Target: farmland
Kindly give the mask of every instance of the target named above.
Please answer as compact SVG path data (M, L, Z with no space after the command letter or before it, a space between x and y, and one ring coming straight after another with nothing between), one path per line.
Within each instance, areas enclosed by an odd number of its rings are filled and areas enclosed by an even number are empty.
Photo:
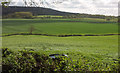
M30 36L18 36L20 35L16 36L3 37L3 46L11 48L15 51L17 51L24 48L39 50L38 51L40 50L40 53L44 53L44 52L48 54L57 53L66 53L75 54L72 56L71 54L70 56L76 59L80 56L79 55L74 57L74 55L80 54L84 54L86 56L96 56L96 58L97 58L101 57L99 58L106 60L103 58L108 57L106 59L109 60L110 59L107 59L108 58L117 58L118 54L117 55L118 49L118 40L117 36L97 36L91 37L93 36L89 36L83 37L85 36L79 37L53 37L45 36L41 36L37 35L39 36L34 35ZM99 57L97 56L98 54L99 56Z
M50 54L58 53L59 54L67 54L69 58L73 60L75 62L71 62L69 59L70 63L69 67L76 65L77 67L76 63L77 62L80 62L80 69L83 70L91 71L92 68L92 71L114 71L112 70L116 71L118 67L118 36L92 36L70 37L56 37L48 36L30 35L25 36L21 35L19 35L15 36L3 37L3 46L8 47L13 51L17 53L19 51L24 49L32 49L36 52L40 54L44 54L48 56ZM75 68L73 67L73 69L77 69ZM82 65L83 68L81 68ZM79 63L77 63L78 65ZM70 69L72 69L71 67ZM86 67L87 66L89 67Z
M94 19L87 19L87 22L86 19L42 19L44 20L40 19L6 19L4 20L3 21L3 27L2 25L3 29L3 36L4 34L19 33L29 33L30 31L31 25L34 28L33 33L49 34L57 35L62 34L62 35L69 34L107 34L114 33L114 34L118 33L118 26L116 22L107 22L101 19L102 20L98 19L100 20Z
M2 44L3 48L6 47L10 48L12 51L17 52L20 50L23 50L24 48L29 49L33 49L38 53L47 55L55 53L63 54L63 53L68 55L71 59L77 62L77 61L83 63L83 64L80 64L85 68L89 63L89 68L91 68L91 69L87 69L88 71L92 69L96 70L104 71L111 70L117 70L118 54L118 35L104 36L80 36L62 37L51 36L33 35L14 35L12 36L8 36L2 37ZM2 35L18 33L30 33L31 27L34 28L32 32L34 34L40 34L59 35L66 35L73 34L71 35L86 34L117 34L118 32L118 25L116 21L106 21L102 19L3 19L3 24L2 29L3 34ZM95 64L93 63L100 64L100 70L97 66L92 66ZM84 59L88 61L84 65L84 62L81 61L84 60ZM93 67L97 67L97 69L95 68Z

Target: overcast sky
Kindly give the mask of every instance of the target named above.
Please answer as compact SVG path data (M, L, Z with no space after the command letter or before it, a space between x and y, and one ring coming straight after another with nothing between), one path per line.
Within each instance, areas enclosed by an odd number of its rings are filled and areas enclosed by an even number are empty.
M109 15L111 15L114 16L112 15L117 16L118 14L118 3L120 0L62 0L63 2L64 3L59 3L60 0L45 0L51 5L47 5L49 4L44 3L45 7L48 7L56 10L69 12L80 13L96 14ZM17 5L21 6L19 5L24 5L23 0L11 0L16 3L12 4L13 5ZM39 2L39 0L33 0L36 1L38 4ZM52 1L59 1L54 3ZM41 6L43 7L42 4Z

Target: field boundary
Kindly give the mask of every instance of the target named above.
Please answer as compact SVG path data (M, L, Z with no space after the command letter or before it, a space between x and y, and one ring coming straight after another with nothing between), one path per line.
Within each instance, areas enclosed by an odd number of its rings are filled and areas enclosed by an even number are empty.
M80 22L92 23L118 23L114 21L110 22L102 21L104 22L96 21L98 22L92 21L76 21L70 20L72 21L70 21L69 20L64 22Z
M71 35L57 35L45 34L36 34L24 33L17 33L13 34L8 34L0 36L1 37L11 36L18 35L37 35L50 36L63 37L78 36L107 36L116 35L120 35L120 34L87 34L81 35L83 34L79 35L80 34L76 35L75 34Z

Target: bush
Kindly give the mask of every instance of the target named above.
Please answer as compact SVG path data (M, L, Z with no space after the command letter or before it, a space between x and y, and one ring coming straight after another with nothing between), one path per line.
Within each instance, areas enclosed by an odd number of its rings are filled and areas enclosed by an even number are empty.
M7 16L3 16L3 18L24 18L29 19L33 18L33 16L31 12L14 12L16 13L5 15Z
M15 17L20 18L32 18L32 13L30 12L16 12L14 13Z
M62 73L68 71L118 71L119 69L118 65L119 66L117 62L112 63L108 62L103 62L98 60L94 58L88 58L90 59L86 58L88 57L82 56L81 57L78 61L70 59L71 58L60 57L54 58L56 59L48 58L50 57L44 54L41 54L37 52L32 49L28 50L26 49L16 52L14 52L7 48L3 48L3 52L1 53L3 53L2 66L3 64L2 69L3 67L2 73L28 73L26 72L31 73L39 73L43 72L52 73L55 71Z
M2 48L2 57L7 57L9 55L13 53L9 48Z
M32 72L37 73L46 72L50 72L50 73L54 71L58 71L60 72L64 71L65 67L66 67L64 58L61 57L61 58L54 60L45 55L42 55L38 53L33 51L34 50L29 50L23 49L25 50L20 51L17 53L13 53L8 55L7 58L3 58L3 67L2 65L3 69L3 73L20 73L18 72L23 73L27 73L25 72L32 73L30 72L34 73ZM9 52L8 48L7 50L6 48L5 52Z

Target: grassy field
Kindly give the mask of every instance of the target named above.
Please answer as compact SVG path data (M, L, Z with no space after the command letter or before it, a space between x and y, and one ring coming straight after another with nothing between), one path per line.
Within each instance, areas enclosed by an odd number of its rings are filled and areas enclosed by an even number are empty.
M41 20L43 19L4 19L3 22L3 27L2 25L3 29L2 27L3 32L1 33L5 34L18 33L22 32L23 33L29 33L30 31L31 25L34 28L33 33L49 34L57 35L72 34L107 34L116 33L114 34L118 33L118 27L117 23L113 22L109 23L111 22L106 23L106 21L96 19L97 20L93 19L87 19L89 20L83 19L47 19Z
M64 16L60 16L52 15L40 15L38 16L34 16L37 17L45 17L43 18L48 17L58 17L62 18Z
M118 55L118 35L106 36L81 36L63 37L48 36L36 35L15 35L13 36L0 37L1 39L2 37L2 47L7 47L11 49L12 51L17 52L25 48L28 49L33 49L37 52L41 54L45 54L47 55L56 53L63 54L63 53L68 55L72 60L80 62L83 67L82 69L86 68L87 65L88 70L94 69L99 70L99 67L100 67L100 71L102 70L104 71L109 70L113 70L114 68L117 69ZM91 19L85 18L87 19L3 19L3 24L2 29L3 35L7 34L20 33L29 33L30 31L31 26L34 28L33 33L44 34L60 35L77 34L114 34L118 33L118 27L117 22L113 21L109 21L109 22L102 19ZM82 62L82 59L86 59L84 60ZM98 67L98 64L101 65ZM97 66L92 66L95 65ZM92 68L95 67L97 68Z
M93 36L73 37L58 37L38 36L32 35L34 36L15 36L3 37L3 44L1 44L5 47L8 47L14 50L14 51L18 51L18 50L26 48L30 49L34 49L40 52L41 53L51 54L54 53L62 53L69 54L69 56L75 59L79 59L80 56L78 55L83 55L87 57L94 57L99 59L100 60L106 61L110 61L114 59L117 59L118 55L118 37L116 36L97 36L91 37Z
M44 54L46 55L59 53L57 54L67 54L69 58L73 60L74 61L70 63L70 65L73 64L73 66L75 66L74 64L77 62L80 62L80 68L82 66L84 67L81 69L91 71L91 69L95 71L112 71L117 69L118 67L118 36L114 35L115 36L90 36L72 37L58 37L48 36L30 35L25 36L23 35L16 35L18 36L14 36L4 37L2 38L3 42L3 44L2 42L3 47L9 47L12 51L17 52L20 50L27 49L33 49L40 54Z

